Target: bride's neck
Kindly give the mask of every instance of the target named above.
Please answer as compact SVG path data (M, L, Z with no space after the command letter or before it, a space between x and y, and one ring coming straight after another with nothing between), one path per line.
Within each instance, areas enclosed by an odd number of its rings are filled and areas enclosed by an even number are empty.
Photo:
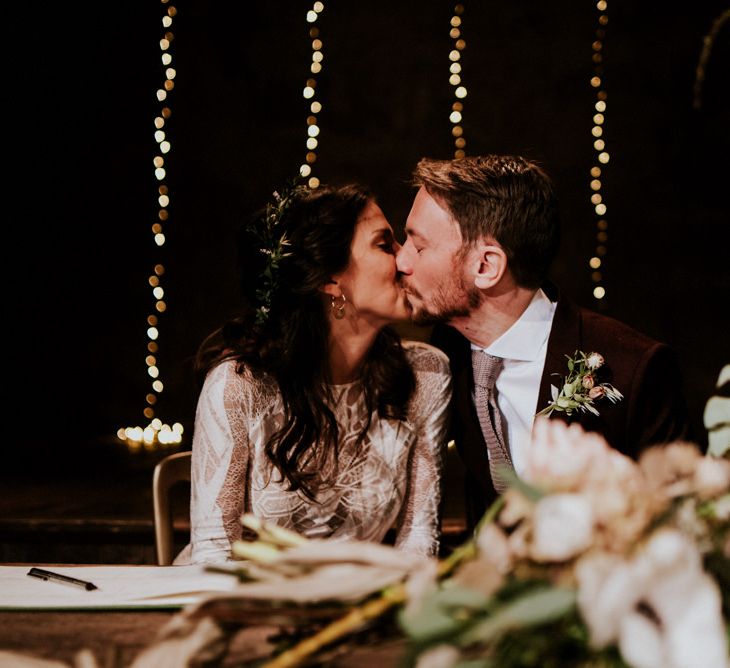
M333 326L330 336L329 345L329 356L330 378L332 383L338 384L348 383L359 379L363 362L378 333L378 330L372 330L356 332L344 327Z

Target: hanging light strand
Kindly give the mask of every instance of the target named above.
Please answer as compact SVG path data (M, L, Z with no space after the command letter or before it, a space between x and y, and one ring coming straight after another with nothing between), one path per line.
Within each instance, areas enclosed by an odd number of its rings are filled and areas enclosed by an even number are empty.
M450 22L450 36L453 41L452 47L449 53L449 82L452 87L455 100L452 104L449 119L452 125L451 131L455 146L454 157L459 159L464 157L466 142L463 129L464 99L467 95L467 90L463 83L461 56L463 51L466 47L466 43L462 36L462 18L464 11L464 3L460 3L455 6Z
M135 426L119 429L116 435L132 449L151 448L158 446L176 445L181 442L183 429L179 422L171 426L163 423L156 415L155 407L164 387L157 358L159 347L159 318L167 309L163 284L164 265L157 262L147 280L152 292L153 308L146 319L148 340L145 361L151 388L146 395L143 415L149 421L146 427ZM155 140L158 146L153 161L155 178L158 183L157 190L158 211L156 220L151 227L154 243L158 248L164 246L166 240L164 228L169 219L170 194L166 179L166 157L170 153L171 145L166 127L171 115L169 97L174 88L175 71L172 58L171 47L174 37L171 27L178 10L166 0L161 0L163 35L159 42L164 76L163 86L155 92L161 109L154 120Z
M697 110L701 109L702 105L702 88L704 84L706 68L712 48L723 24L730 20L730 7L715 18L708 34L704 36L702 43L702 47L698 64L697 63L694 87L693 108Z
M310 188L317 188L320 183L319 179L314 175L313 166L317 159L317 149L319 145L320 128L318 119L318 115L322 109L322 104L317 98L317 75L322 71L324 56L322 48L323 44L320 38L320 31L316 24L324 7L323 3L318 1L313 4L312 8L307 12L306 17L307 22L310 26L309 31L309 36L311 40L312 56L310 67L310 75L303 90L303 97L309 101L309 112L307 116L307 133L306 146L307 150L304 161L300 168L300 173L303 177L308 178L308 184Z
M598 15L598 23L592 47L593 74L590 83L595 92L593 122L591 131L594 151L594 160L590 172L590 201L595 213L596 227L596 242L595 251L588 261L593 285L592 294L598 305L605 310L606 304L606 291L604 283L604 268L607 249L608 233L607 208L602 190L603 180L605 176L605 170L610 158L607 148L604 128L607 106L607 95L604 78L604 56L603 52L608 20L606 0L599 0L596 4Z

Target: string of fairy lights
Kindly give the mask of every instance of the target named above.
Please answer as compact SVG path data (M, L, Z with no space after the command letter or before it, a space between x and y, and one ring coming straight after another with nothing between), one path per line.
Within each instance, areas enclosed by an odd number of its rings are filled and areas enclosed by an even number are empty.
M462 36L461 28L464 5L460 3L455 6L450 21L450 37L453 41L452 48L449 53L449 73L450 71L449 82L452 87L455 100L452 104L449 119L452 124L451 133L454 139L454 158L459 159L464 157L466 142L462 125L464 105L463 101L467 94L467 90L462 81L461 53L466 47L466 43Z
M706 69L710 54L717 37L724 23L730 21L730 8L724 10L714 19L711 27L709 33L705 35L702 41L702 47L698 63L696 69L694 87L693 108L699 110L702 106L702 89L704 82Z
M606 145L604 127L607 105L607 94L604 81L603 50L608 20L606 0L598 0L596 7L598 14L598 24L592 46L593 75L590 82L595 91L595 99L592 132L594 153L594 163L590 170L590 188L592 192L590 200L594 210L596 222L596 243L595 252L589 260L593 285L592 294L598 305L605 309L606 288L605 290L603 271L607 249L608 234L607 209L601 183L605 173L605 168L610 158Z
M306 146L307 150L304 163L300 166L300 173L303 177L308 178L308 184L310 188L317 188L320 184L320 180L313 174L313 166L317 159L317 150L319 143L320 128L317 115L322 111L322 103L316 98L317 76L322 70L322 62L324 58L319 28L315 25L324 8L323 2L316 1L306 15L307 24L310 24L309 35L311 40L312 56L310 67L310 75L303 90L303 97L309 101L309 114L307 118L307 135Z
M159 349L159 318L167 309L162 281L165 271L164 264L156 263L148 278L148 283L152 291L153 308L146 318L148 343L145 362L150 380L150 389L146 395L143 415L149 421L146 427L135 426L119 429L116 435L131 448L177 445L182 441L183 426L177 422L171 426L162 422L156 415L155 406L164 389L157 357ZM167 0L161 0L163 35L159 42L164 73L164 83L155 93L160 106L159 112L154 121L157 150L153 160L155 178L158 183L157 190L158 213L157 220L151 227L154 243L159 248L165 245L166 238L163 227L169 220L170 193L166 180L166 156L170 153L171 147L166 127L171 115L169 96L173 89L176 72L173 66L171 47L174 37L172 26L178 10Z
M462 36L462 17L464 13L464 3L457 3L454 8L450 21L449 37L453 40L452 47L449 52L449 83L453 89L454 101L452 102L449 120L452 125L451 133L454 141L454 159L460 159L465 157L466 140L463 129L464 105L463 101L467 94L467 88L463 85L461 55L466 46L466 42ZM455 451L455 440L450 440L447 444L448 450L453 457Z

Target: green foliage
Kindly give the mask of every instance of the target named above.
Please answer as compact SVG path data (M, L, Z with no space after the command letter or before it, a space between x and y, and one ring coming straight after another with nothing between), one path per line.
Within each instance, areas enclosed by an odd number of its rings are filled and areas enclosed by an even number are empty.
M597 651L590 647L587 628L580 618L575 605L575 592L569 589L552 587L546 581L510 579L492 598L457 587L443 587L426 598L417 615L409 617L401 611L398 620L402 630L410 640L408 652L403 661L403 667L415 666L419 658L430 649L446 644L460 648L461 659L454 668L627 668L615 647Z
M290 245L286 235L280 233L279 224L285 212L296 198L308 189L302 184L303 178L299 176L287 183L281 192L273 192L274 201L266 204L264 213L250 224L247 229L256 239L259 245L259 252L265 256L266 264L260 276L260 283L256 290L255 295L257 305L255 323L259 325L265 323L269 315L273 295L279 286L279 267L282 259L291 255L286 249Z

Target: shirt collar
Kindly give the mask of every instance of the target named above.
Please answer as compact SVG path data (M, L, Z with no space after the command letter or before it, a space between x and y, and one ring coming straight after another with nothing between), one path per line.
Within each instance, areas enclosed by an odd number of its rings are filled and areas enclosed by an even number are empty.
M549 335L556 306L556 302L551 302L543 290L538 289L526 309L514 324L488 347L484 348L472 345L472 349L483 350L491 355L507 359L522 361L534 361L540 354L542 347Z

